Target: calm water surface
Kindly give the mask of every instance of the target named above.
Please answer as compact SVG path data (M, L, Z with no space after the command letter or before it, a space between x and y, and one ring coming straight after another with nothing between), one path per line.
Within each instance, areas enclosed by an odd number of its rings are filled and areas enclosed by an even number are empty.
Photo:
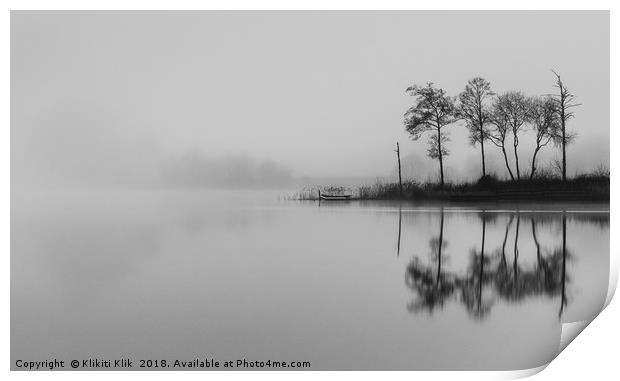
M591 319L601 310L606 296L609 270L609 205L551 205L547 204L479 205L362 202L328 203L279 201L271 194L207 192L135 191L61 192L12 194L11 227L11 359L118 358L185 360L208 357L220 360L311 361L313 370L358 369L524 369L547 363L557 353L562 323Z

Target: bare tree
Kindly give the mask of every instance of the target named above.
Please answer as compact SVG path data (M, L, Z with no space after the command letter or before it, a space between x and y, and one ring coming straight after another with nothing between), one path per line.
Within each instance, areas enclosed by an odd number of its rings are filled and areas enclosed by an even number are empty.
M574 141L575 135L567 130L566 125L568 120L574 117L574 113L570 109L581 104L574 104L574 96L563 83L559 74L553 71L556 77L556 82L554 86L558 89L558 94L551 94L556 104L556 110L560 122L559 127L554 135L555 143L561 146L562 150L562 180L566 182L566 169L567 165L566 152L566 146Z
M525 124L528 120L529 114L529 102L527 97L520 91L510 91L498 96L496 104L497 110L508 123L508 126L513 136L513 146L517 179L520 180L520 172L518 151L519 137L520 132L524 130Z
M547 96L548 97L535 97L530 100L531 105L529 118L536 135L536 147L533 154L531 166L530 179L531 181L533 179L536 169L536 160L538 152L551 141L554 135L555 131L557 131L559 122L556 110L556 106L555 102L552 98Z
M485 101L494 94L491 90L490 83L481 77L476 77L468 81L468 82L463 92L459 93L459 103L457 109L457 116L461 119L465 120L469 133L470 143L473 145L480 144L482 165L482 177L486 176L484 142L489 139L489 126L491 117L491 113Z
M509 133L509 122L508 115L505 113L500 105L499 98L496 98L492 106L492 108L490 120L493 127L489 135L489 140L495 145L501 149L505 162L506 167L510 176L511 180L514 180L514 176L509 163L506 151L506 139Z
M424 86L413 85L405 91L410 95L416 97L415 105L408 109L404 116L404 122L406 131L411 135L413 140L418 140L425 131L432 131L435 133L429 137L429 143L428 156L434 159L438 159L440 168L440 185L443 190L444 184L443 157L450 154L445 145L449 139L446 133L441 130L456 121L455 110L455 103L453 98L447 95L443 89L434 87L433 83L429 82Z

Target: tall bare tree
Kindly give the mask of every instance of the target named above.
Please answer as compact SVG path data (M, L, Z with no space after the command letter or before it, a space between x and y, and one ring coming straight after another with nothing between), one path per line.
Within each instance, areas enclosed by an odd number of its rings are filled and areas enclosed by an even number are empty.
M558 89L558 94L551 94L556 104L556 110L560 122L559 127L554 135L555 143L561 146L562 152L562 180L566 182L566 170L567 166L566 151L566 146L574 140L575 136L572 132L568 131L566 126L569 119L573 118L574 114L570 109L581 104L574 104L574 96L563 83L559 74L554 71L553 72L556 77L556 82L554 86Z
M468 81L468 82L463 92L459 93L459 103L457 107L457 116L464 120L469 131L469 138L472 145L480 144L482 165L482 177L486 176L485 157L484 142L489 139L489 126L491 117L491 113L487 104L487 100L495 94L491 91L490 83L481 77L476 77Z
M455 114L455 102L453 97L448 96L443 89L435 87L431 81L424 86L414 85L406 89L407 93L416 98L414 105L408 109L404 115L404 122L406 131L410 134L413 140L418 140L426 131L432 131L433 133L429 138L429 143L428 156L434 159L438 159L440 168L440 185L443 190L444 182L443 157L450 154L445 145L449 139L443 129L457 120Z
M547 96L545 97L535 97L530 100L530 123L532 124L536 137L536 147L533 154L531 165L530 180L533 179L536 169L536 160L538 152L552 140L556 131L558 130L559 120L556 108L556 103L551 97Z
M493 103L491 111L491 116L490 121L493 127L489 135L489 140L495 145L501 149L505 162L506 167L510 176L511 180L514 180L514 176L509 163L506 150L506 140L509 133L509 122L508 115L503 110L500 104L498 96Z
M513 138L513 147L517 180L521 180L520 173L518 150L517 148L519 144L519 134L525 129L525 125L529 117L529 102L527 97L520 91L509 91L499 96L496 103L497 111L507 120L509 128Z

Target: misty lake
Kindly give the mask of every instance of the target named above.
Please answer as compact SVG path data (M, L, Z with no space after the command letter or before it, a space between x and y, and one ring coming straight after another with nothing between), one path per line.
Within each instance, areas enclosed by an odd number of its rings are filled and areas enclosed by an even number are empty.
M12 193L11 210L11 359L86 358L181 359L214 358L220 361L243 359L250 361L310 361L314 370L525 369L548 363L558 351L562 323L591 319L601 310L607 294L609 270L609 204L488 204L468 205L431 203L279 201L272 192L251 193L98 190L91 192Z

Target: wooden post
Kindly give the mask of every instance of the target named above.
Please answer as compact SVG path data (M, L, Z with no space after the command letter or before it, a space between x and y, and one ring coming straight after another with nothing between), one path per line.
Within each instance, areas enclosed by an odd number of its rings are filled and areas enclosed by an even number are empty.
M399 148L399 144L397 141L397 149L396 149L398 164L398 169L399 183L399 187L400 197L402 198L403 193L402 182L401 171L400 152Z

